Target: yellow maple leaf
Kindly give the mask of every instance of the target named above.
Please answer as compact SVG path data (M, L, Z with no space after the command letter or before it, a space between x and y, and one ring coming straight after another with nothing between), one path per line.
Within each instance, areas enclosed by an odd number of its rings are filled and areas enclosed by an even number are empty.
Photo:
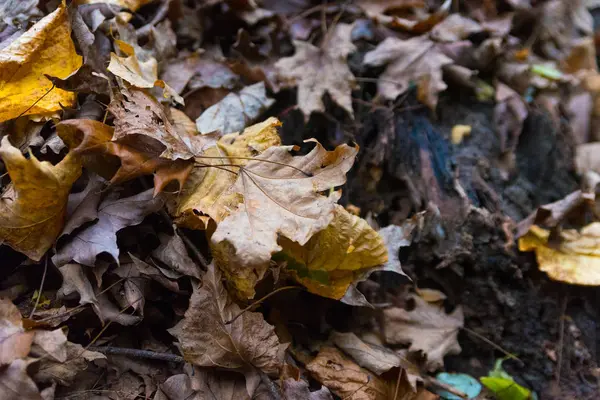
M600 223L596 222L588 225L579 232L571 229L562 231L557 244L549 243L550 232L535 225L530 228L527 234L519 239L519 251L535 251L539 269L547 273L551 279L573 284L595 286L600 285Z
M15 118L21 115L50 113L75 104L76 94L55 88L45 75L65 79L79 69L82 63L82 58L76 53L74 45L70 36L70 25L65 6L63 1L56 10L42 19L12 43L0 53L0 122Z
M316 234L303 246L284 237L280 238L279 242L283 250L273 256L274 261L285 261L286 269L311 292L326 297L340 300L357 276L369 269L388 261L388 254L386 246L381 236L369 226L365 220L350 213L339 205L335 208L333 221L323 230Z
M136 55L134 47L123 41L119 40L114 40L119 49L126 56L122 57L111 52L111 59L109 64L107 70L126 81L133 86L140 88L150 88L157 86L163 88L163 95L168 98L171 97L180 104L184 103L184 99L180 96L162 80L158 80L158 65L157 60L153 57L148 57L142 61Z
M58 164L54 166L47 162L40 162L33 154L27 160L19 150L11 145L6 135L0 147L0 156L5 165L12 182L0 198L0 243L4 243L34 260L39 261L45 253L53 244L63 227L68 196L72 185L81 173L81 164L78 157L70 153Z

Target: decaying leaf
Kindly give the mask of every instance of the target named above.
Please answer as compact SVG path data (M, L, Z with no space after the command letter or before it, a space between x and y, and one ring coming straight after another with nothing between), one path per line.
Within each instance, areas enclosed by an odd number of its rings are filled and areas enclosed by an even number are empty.
M5 243L34 260L39 261L45 253L54 243L63 227L67 204L68 195L72 185L81 173L81 164L77 156L70 152L59 164L54 166L47 162L40 162L33 154L27 160L19 150L11 145L7 136L5 136L0 147L0 155L12 180L11 185L5 190L0 199L0 243Z
M452 60L441 52L434 43L426 36L420 36L406 40L390 37L381 42L375 49L365 54L364 63L368 66L380 66L387 65L385 70L380 76L378 84L378 93L387 99L393 100L408 89L411 83L417 84L419 100L435 111L439 93L445 90L447 86L443 80L442 68L446 65L453 64Z
M531 226L528 233L519 239L519 251L535 251L539 269L547 273L552 279L578 285L584 285L595 286L600 285L600 254L598 250L600 241L600 223L595 222L586 226L579 232L571 229L563 230L555 239L551 238L550 232L535 225Z
M241 131L250 123L254 122L260 114L274 103L274 100L267 96L264 82L260 82L244 88L238 93L231 93L221 100L204 111L196 121L198 131L203 134L214 132L219 132L225 134Z
M357 147L341 145L331 152L327 151L315 140L316 147L306 156L295 156L290 153L294 146L271 146L257 158L240 168L236 182L224 193L223 197L243 196L243 201L232 205L233 212L219 223L211 239L215 259L229 281L236 289L241 297L253 297L255 283L262 278L267 270L272 254L282 250L277 241L280 235L303 246L316 233L328 227L335 215L337 195L325 196L320 193L345 183L345 174L351 167L358 151ZM363 239L373 249L377 248L378 242L370 242L368 233ZM360 266L365 254L359 254L354 267ZM374 253L383 260L385 249L380 248Z
M83 4L88 4L103 3L114 4L129 10L134 11L138 10L141 7L152 2L154 0L78 0L78 3Z
M344 207L337 205L334 210L333 220L325 229L313 235L305 245L301 246L296 242L283 237L278 241L283 250L273 256L273 260L284 262L287 270L312 293L336 299L341 299L358 276L378 265L386 263L388 259L387 249L383 240L368 224L365 220L350 214Z
M350 33L352 29L352 25L340 23L333 28L330 34L323 40L327 41L319 48L307 42L295 41L296 52L294 56L280 59L275 65L278 76L284 86L298 86L298 105L307 120L313 111L323 112L326 108L321 97L327 92L337 104L344 108L352 117L353 113L351 92L355 84L355 79L347 64L346 57L357 49L350 39Z
M446 0L438 9L431 13L425 12L427 2L423 0L359 0L358 4L371 19L393 28L397 28L418 34L423 33L428 31L447 16L452 0Z
M55 88L45 75L56 77L64 79L76 71L81 66L82 60L76 51L70 36L70 26L64 1L56 10L43 18L30 29L13 42L0 53L0 122L15 118L22 115L37 114L47 114L75 104L76 94Z
M383 333L387 344L410 344L409 351L414 352L421 351L427 358L426 365L429 370L435 370L443 365L443 357L448 354L458 354L461 350L457 340L458 332L464 323L464 318L462 308L458 307L450 314L446 314L443 307L428 302L416 295L409 296L415 303L415 307L411 312L401 308L389 308L384 311Z
M306 365L307 369L315 379L331 390L333 393L342 398L358 400L387 400L393 397L395 382L388 382L374 374L362 368L345 356L338 350L332 347L323 347L312 361Z
M66 342L66 359L61 362L48 358L43 358L40 360L39 367L34 376L36 382L43 382L47 383L56 382L64 386L71 386L78 373L86 369L89 362L96 360L105 360L106 356L97 352L84 349L81 345L69 342Z
M175 233L172 237L164 234L158 235L161 243L159 247L152 251L152 255L154 258L162 262L173 270L181 274L191 276L200 279L200 270L198 266L188 255L184 242L175 230Z
M334 400L330 392L326 387L322 387L319 390L311 392L308 383L303 380L296 380L289 378L283 382L283 392L285 400Z
M273 327L266 322L261 313L245 312L234 321L226 324L242 311L230 298L222 283L220 270L211 264L203 278L203 286L195 290L191 298L189 307L183 320L169 331L177 338L185 360L197 366L218 367L241 372L245 375L248 394L253 394L260 380L256 368L268 374L277 374L282 365L286 344L280 344Z
M181 400L185 399L194 400L201 400L213 398L221 400L249 400L252 398L247 391L243 376L235 372L221 371L214 371L208 368L189 367L185 367L187 374L182 374L171 376L161 385L159 390L164 397L154 396L155 400Z
M98 219L96 223L87 227L71 237L69 242L59 249L52 259L55 265L60 266L72 261L92 267L94 266L98 254L105 252L112 256L116 262L119 258L119 249L117 245L117 232L125 227L140 224L147 215L160 209L164 203L161 197L154 197L151 189L133 196L119 199L116 193L109 195L100 205L98 209Z
M27 372L28 366L36 360L29 357L29 359L16 359L9 365L0 369L0 400L42 400L42 397L35 383L30 377Z
M401 361L399 355L393 351L386 348L366 343L353 333L348 333L334 332L329 336L334 344L348 355L352 357L357 364L379 375L393 368L401 365Z
M69 195L66 213L66 222L60 236L69 234L86 223L97 219L97 208L102 196L102 192L105 182L98 176L92 173L89 177L88 183L83 191Z
M21 315L16 306L9 299L0 298L0 369L4 366L10 364L15 360L26 357L29 353L33 340L34 332L24 330Z

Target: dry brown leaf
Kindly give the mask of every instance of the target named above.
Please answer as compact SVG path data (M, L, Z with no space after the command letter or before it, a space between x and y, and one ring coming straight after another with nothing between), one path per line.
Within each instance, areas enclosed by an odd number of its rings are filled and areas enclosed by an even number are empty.
M169 331L177 338L185 360L197 366L218 367L241 372L246 376L246 386L249 394L253 394L260 380L256 368L270 375L277 375L282 365L286 344L280 344L273 326L269 325L260 313L246 312L230 324L225 324L238 315L242 310L232 301L222 283L220 272L212 263L203 277L203 286L195 290L190 300L190 304L183 320Z
M274 100L267 96L264 82L260 82L246 87L238 93L231 93L221 100L204 111L196 121L198 131L203 134L214 132L219 132L225 134L241 131L251 123L255 121L260 114L274 103Z
M13 42L0 53L0 122L24 115L35 114L47 114L75 104L76 94L55 88L45 75L65 79L81 66L82 60L76 51L70 36L70 26L64 1L59 4L57 9L43 18L30 29Z
M443 42L456 42L468 38L469 35L480 32L484 29L479 23L467 17L462 16L461 14L456 13L450 15L432 29L431 34L432 39Z
M76 3L79 4L92 4L101 3L114 4L132 11L136 11L141 7L152 2L154 0L77 0Z
M362 219L349 213L344 207L336 204L332 221L325 229L313 235L305 245L301 247L298 243L283 237L278 240L283 250L274 255L273 259L284 263L288 272L311 292L326 297L337 299L343 298L352 284L364 276L363 281L376 266L384 264L388 261L388 252L383 238Z
M78 157L72 153L68 154L60 163L54 166L47 162L40 162L33 154L27 160L19 150L10 144L9 139L5 136L0 147L0 155L12 180L11 184L2 194L0 201L0 243L5 243L34 260L39 261L56 240L63 227L68 197L72 185L81 173L81 164Z
M47 358L40 359L39 366L34 375L35 382L50 383L55 382L64 386L70 386L74 381L78 373L85 370L89 362L97 360L105 360L106 356L97 352L84 349L81 345L70 342L66 342L66 357L65 361L60 362Z
M100 205L98 211L98 219L96 223L85 228L72 237L69 242L62 246L52 258L55 265L61 266L72 261L92 267L94 266L98 254L105 252L112 256L115 261L119 260L119 249L117 245L117 232L125 227L140 224L147 215L160 209L164 203L161 197L154 197L151 189L133 196L119 199L116 193L110 194Z
M29 376L27 372L28 366L36 360L34 359L16 359L9 365L0 369L0 400L41 400L43 399L35 383Z
M519 239L519 251L535 251L539 269L547 273L551 279L578 285L600 286L600 254L599 250L600 238L600 223L592 223L583 228L580 232L570 229L561 231L556 244L549 243L550 232L533 225L527 234Z
M250 400L252 397L248 395L243 376L235 372L215 371L214 369L193 367L189 368L186 365L185 369L188 374L181 374L172 376L160 385L160 390L165 397L161 398L154 397L154 400L203 400L207 399L232 400Z
M325 387L321 387L321 389L312 392L309 390L309 386L307 382L303 380L296 380L289 378L283 381L283 392L285 400L334 400L329 390Z
M374 374L362 368L345 356L338 350L332 347L323 347L312 361L306 365L307 369L315 379L321 383L339 397L350 400L387 400L393 397L394 389L394 382L388 382Z
M4 366L10 364L15 360L26 357L29 353L35 332L29 331L25 331L23 327L21 315L16 306L9 300L4 298L0 298L0 369ZM1 377L0 379L0 387L1 385Z
M232 205L233 212L219 223L211 239L213 253L216 261L240 297L253 297L255 283L262 278L267 270L272 254L282 250L277 241L281 235L303 247L314 234L327 227L334 218L338 193L328 197L320 194L346 182L345 174L351 168L359 148L341 145L329 153L317 142L316 147L306 156L295 156L290 153L294 146L271 146L257 158L240 169L236 182L223 194L224 198L243 197L243 201ZM375 254L382 257L384 249ZM378 243L368 243L375 249ZM368 260L360 255L357 260Z
M172 237L164 234L159 234L159 239L161 243L159 247L153 250L152 255L154 258L162 262L173 270L183 275L191 276L200 279L200 268L189 256L184 242L174 229L175 233Z
M325 43L318 47L304 41L293 41L297 51L294 56L280 59L275 65L278 77L282 81L282 85L289 87L298 86L298 106L307 120L313 111L322 112L326 110L322 98L326 91L335 102L353 116L351 92L355 85L355 78L348 66L346 59L348 55L357 49L352 42L350 36L352 25L340 23L334 27L329 35L325 37Z
M60 363L66 361L67 357L67 338L62 329L57 329L53 331L41 330L36 330L34 333L33 344L31 350L31 355L36 357L47 358Z
M428 31L438 23L443 20L448 13L451 5L451 0L447 0L436 10L432 14L426 11L427 2L423 0L359 0L358 4L371 19L393 28L397 28L418 34L423 33Z
M387 348L366 343L353 333L343 333L334 331L329 337L335 345L345 353L354 359L357 364L379 375L401 365L401 361L399 355Z
M421 102L429 106L434 111L436 107L439 93L445 90L447 86L444 82L442 68L446 65L453 64L452 60L441 52L434 43L426 36L420 36L406 40L390 37L381 42L375 49L365 54L364 61L365 65L376 67L386 65L385 71L380 75L378 85L378 93L386 99L393 100L408 89L411 82L416 83L418 88L418 97Z
M458 307L450 314L446 314L443 307L429 303L417 295L408 296L415 302L415 307L411 312L401 308L389 308L384 310L384 317L383 328L386 344L410 344L409 351L414 352L420 351L427 357L426 366L429 370L434 370L443 366L443 357L448 354L458 354L461 350L457 340L458 332L464 323L464 318L462 308Z
M84 190L80 192L70 194L67 203L66 218L66 222L60 236L69 234L86 223L97 219L97 208L102 196L102 192L105 182L97 175L90 172L87 185Z

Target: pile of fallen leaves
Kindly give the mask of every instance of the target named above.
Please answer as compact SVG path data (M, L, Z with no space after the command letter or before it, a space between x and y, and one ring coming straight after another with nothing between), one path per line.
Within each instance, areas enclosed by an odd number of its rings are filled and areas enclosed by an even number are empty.
M592 121L600 116L598 76L589 1L525 1L440 1L392 1L364 0L326 4L307 0L289 1L80 0L72 1L7 0L0 4L0 157L3 164L0 233L0 400L69 398L152 399L405 399L464 398L469 394L429 375L444 367L444 356L461 352L457 337L464 320L460 305L448 312L443 292L414 286L400 269L399 250L429 223L432 207L381 229L354 207L338 205L346 178L360 152L348 134L327 148L314 138L295 145L282 145L280 116L293 112L306 124L320 117L360 123L357 107L393 107L412 90L421 104L435 112L439 94L452 84L484 101L495 101L495 124L503 144L502 168L508 176L514 168L514 149L533 98L542 99L557 119L561 107L570 109L581 145L598 136ZM597 261L598 224L579 232L552 232L564 238L561 249L547 245L550 234L536 225L546 221L555 229L569 210L593 195L580 191L565 203L541 210L519 225L521 250L536 250L540 264L552 271L574 261L572 251ZM379 155L368 154L375 184L386 149L383 142ZM381 282L394 277L401 274L404 289L383 293ZM455 126L451 141L458 146L469 134L470 126ZM494 392L494 388L501 376L481 379ZM336 324L327 317L348 316Z

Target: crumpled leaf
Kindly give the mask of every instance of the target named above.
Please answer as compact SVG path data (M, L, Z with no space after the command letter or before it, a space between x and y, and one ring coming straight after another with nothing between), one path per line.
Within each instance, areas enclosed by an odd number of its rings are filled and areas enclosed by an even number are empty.
M30 331L25 331L23 327L21 315L16 306L9 300L4 298L0 298L0 369L4 366L10 364L15 360L26 357L29 353L33 340L34 332Z
M233 212L219 223L211 239L214 258L232 286L236 289L240 297L253 297L255 283L262 278L267 270L272 254L282 250L277 241L282 236L303 246L309 241L313 235L327 227L335 217L337 195L325 196L320 193L345 183L345 174L351 167L358 151L357 147L341 145L331 152L327 151L315 140L316 147L306 156L293 156L290 152L294 146L269 147L257 160L251 161L239 170L237 181L223 194L224 199L243 195L243 201L231 205ZM383 259L385 249L367 241L369 247L375 249L376 259ZM360 267L361 262L374 262L360 252L352 268ZM351 280L341 293L335 293L331 296L342 296Z
M274 100L268 97L266 93L264 82L260 82L246 87L238 93L231 93L221 100L204 111L196 121L198 131L203 134L214 132L219 132L224 134L233 132L242 131L248 124L253 122L262 112L273 104Z
M110 61L107 70L126 81L137 88L152 88L156 86L163 88L163 95L168 98L172 98L180 104L184 104L183 98L174 90L162 80L158 80L158 65L157 60L153 57L148 57L143 61L139 60L136 54L134 47L121 40L116 40L115 42L121 52L125 54L124 57L111 53Z
M190 304L183 320L169 331L178 339L182 353L186 361L199 366L224 368L241 372L245 375L248 394L252 394L261 379L255 369L261 369L264 373L277 375L282 365L284 354L287 344L280 344L273 326L269 325L259 312L245 312L230 324L225 324L241 313L240 307L231 300L221 281L221 273L212 263L203 277L203 284L201 288L195 289L190 300Z
M364 65L376 67L386 65L385 71L380 75L378 83L378 93L386 99L392 100L409 89L411 81L418 85L418 99L435 111L439 93L445 90L447 86L443 80L442 68L446 65L453 64L452 60L441 52L435 43L426 36L419 36L407 40L403 40L393 37L387 38L373 50L365 54Z
M28 366L36 360L31 358L29 359L16 359L9 365L0 369L0 400L43 400L36 385L32 379L28 375L27 370Z
M162 207L163 201L161 197L153 197L153 190L150 189L136 195L119 199L114 192L105 198L100 205L98 211L98 219L96 223L85 228L72 237L69 242L59 249L52 259L56 266L61 266L71 261L92 267L94 266L98 254L105 252L112 256L114 260L118 262L120 250L117 246L117 232L123 228L141 223L145 216L158 210Z
M152 255L154 258L162 262L175 271L181 274L191 276L201 280L200 271L198 266L191 258L188 254L185 244L175 229L175 234L171 236L164 234L159 234L159 239L161 243L159 247L153 250Z
M383 313L383 333L387 344L410 344L409 351L414 352L420 351L427 357L426 368L431 371L443 366L443 357L448 354L458 354L462 350L457 340L458 332L464 323L464 318L462 308L458 307L450 314L446 314L443 307L428 302L416 295L411 295L407 297L415 302L415 308L411 311L396 307L385 309Z
M0 122L15 118L22 115L37 114L47 114L75 104L76 94L55 88L45 75L56 77L64 79L76 71L82 64L81 56L76 53L75 48L70 36L70 26L64 2L62 2L55 11L44 17L30 29L13 42L0 53Z
M250 400L251 396L248 395L245 383L242 375L234 372L218 371L209 368L187 367L186 365L185 369L188 374L180 374L169 377L164 383L160 385L160 393L166 397L159 397L155 396L153 400L202 400L211 398L222 400Z
M67 220L60 236L69 234L86 223L97 219L97 208L102 196L102 190L105 183L100 177L95 174L91 173L87 185L83 191L76 193L70 194L67 202L66 219Z
M595 286L600 285L600 254L598 245L600 241L600 223L595 222L586 226L579 232L572 229L562 230L556 239L550 240L550 232L535 225L531 226L527 234L519 239L519 251L535 251L539 269L547 273L551 279L578 285L584 285Z
M105 360L106 356L98 352L86 350L80 345L72 342L66 342L66 360L61 363L50 358L40 358L39 367L34 375L34 379L38 382L48 383L55 382L64 386L70 386L74 381L78 373L86 369L89 362L97 360Z
M66 210L68 196L72 185L81 173L81 164L77 156L72 153L67 154L61 162L54 166L47 162L40 162L33 154L27 160L19 150L11 145L7 136L5 136L0 147L0 155L12 180L10 186L5 190L0 199L0 243L4 243L38 262L55 241L63 227Z
M329 336L334 344L348 355L352 357L357 364L379 375L401 365L401 361L399 355L392 351L384 347L377 346L364 342L352 332L344 333L335 331Z
M49 358L57 362L65 362L67 358L67 338L62 329L57 329L52 331L42 330L36 330L34 334L33 345L31 351L32 355L39 357Z
M186 227L192 229L205 229L211 217L217 224L229 215L233 206L241 200L237 197L229 198L224 195L235 182L237 168L227 167L218 167L222 164L230 164L244 166L249 162L247 158L257 156L269 147L280 145L281 141L276 128L282 124L276 118L270 118L262 122L249 127L242 132L225 135L217 142L217 146L208 149L198 160L206 165L215 165L215 168L196 168L192 170L183 188L176 198L176 204L168 204L178 226Z
M324 387L316 391L310 392L308 383L303 380L296 380L289 378L283 381L283 392L285 400L334 400L328 388Z
M282 85L289 87L298 86L298 106L307 120L313 111L325 112L325 106L321 97L327 92L335 102L353 116L351 92L355 85L355 78L348 66L346 59L348 55L356 50L356 46L352 43L350 35L353 25L339 23L332 29L330 34L325 37L326 42L320 47L316 47L308 42L294 41L296 52L294 56L280 59L275 65L278 77L282 81Z
M434 13L425 13L426 1L420 0L358 0L358 4L371 19L393 28L397 28L418 34L423 33L428 31L438 23L443 20L448 13L451 5L451 0L446 0ZM407 18L405 14L416 14L418 18Z
M336 204L332 222L323 230L313 235L305 245L301 246L296 242L283 237L278 241L283 250L272 257L276 261L286 262L286 269L311 292L326 297L341 299L358 276L378 265L386 263L388 259L388 253L383 239L361 218L351 214L342 206Z
M395 382L388 382L364 369L345 356L338 350L332 347L323 347L312 361L306 365L307 369L315 379L321 383L341 398L357 400L387 400L393 397Z

